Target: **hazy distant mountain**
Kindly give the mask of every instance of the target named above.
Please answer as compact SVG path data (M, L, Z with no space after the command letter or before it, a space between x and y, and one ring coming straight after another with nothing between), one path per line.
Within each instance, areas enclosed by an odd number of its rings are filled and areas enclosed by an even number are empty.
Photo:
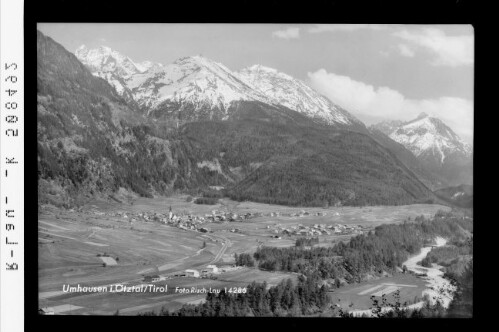
M455 205L462 207L469 208L473 207L473 185L459 185L459 186L443 188L436 191L435 190L435 194L439 197Z
M401 126L405 123L404 122L399 120L393 120L391 121L386 121L370 126L370 128L373 128L379 131L388 136Z
M472 152L471 147L462 141L461 138L439 119L422 113L414 120L404 123L393 131L390 135L391 138L407 147L418 157L423 156L434 157L443 165L445 158L452 154L457 153L461 154L465 157L470 157Z
M411 121L399 123L395 122L384 122L371 127L382 131L395 141L403 145L415 155L429 170L438 174L444 178L451 184L472 183L472 148L467 144L445 124L439 118L431 117L422 112L417 118Z
M401 161L429 188L433 190L447 186L447 181L440 176L428 170L426 166L410 151L403 145L395 141L381 131L371 126L369 129L370 136L372 137L391 152Z

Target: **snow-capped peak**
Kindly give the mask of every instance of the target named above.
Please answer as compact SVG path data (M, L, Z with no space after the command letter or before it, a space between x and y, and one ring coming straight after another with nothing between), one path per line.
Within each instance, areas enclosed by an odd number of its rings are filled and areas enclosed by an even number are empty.
M439 119L435 117L431 117L425 113L421 113L416 119L403 123L398 127L393 129L393 132L389 134L390 138L402 144L418 157L431 155L436 157L440 163L444 163L445 159L451 154L457 153L467 157L471 156L472 151L471 147L467 144L445 124Z
M208 114L206 110L218 109L217 114L224 119L228 117L227 110L234 101L258 101L274 106L282 105L326 124L365 127L360 121L299 80L271 68L260 65L255 65L235 73L222 64L199 55L179 58L171 64L163 65L147 61L136 63L129 58L105 46L89 49L83 44L75 52L78 59L90 69L93 74L107 80L124 97L135 101L150 114L158 115L162 109L175 109L188 108L189 112L201 110L204 115Z
M81 45L75 52L76 57L94 73L100 72L103 73L115 73L121 77L126 78L136 74L145 72L155 64L151 62L144 62L140 64L136 63L128 57L106 46L99 46L98 48L88 49L85 45Z
M421 112L416 118L416 120L422 119L430 116L426 113L425 112Z
M85 44L83 44L77 48L75 54L79 54L77 53L82 54L84 51L85 53L88 52L88 49Z
M242 81L228 68L222 64L198 55L180 58L170 64L163 66L157 70L135 75L127 82L134 95L134 99L142 106L146 107L150 112L162 107L166 103L173 103L177 105L184 105L189 104L196 109L219 109L224 115L233 102L241 100L258 101L270 104L273 102L267 98L253 87Z
M276 103L284 106L304 114L310 117L329 124L335 124L350 125L354 124L364 126L361 122L337 105L311 88L302 81L294 78L275 69L259 65L254 65L240 71L237 76L242 80L253 86L260 92L265 95Z
M180 58L175 61L172 65L180 67L188 71L190 70L197 71L203 71L203 73L208 73L215 74L221 77L232 76L232 71L222 64L198 55L195 56L192 56Z
M147 71L159 69L163 67L164 66L160 63L157 63L149 61L148 62L147 60L140 63L135 63L135 64L142 74L143 73Z
M247 68L247 70L252 71L262 71L272 73L276 73L278 72L276 69L268 67L258 64L251 66Z

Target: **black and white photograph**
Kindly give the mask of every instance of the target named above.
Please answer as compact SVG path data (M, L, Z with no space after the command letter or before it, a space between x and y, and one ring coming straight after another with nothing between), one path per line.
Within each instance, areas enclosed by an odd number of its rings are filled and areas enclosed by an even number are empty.
M443 318L473 318L473 185L475 28L469 24L146 23L62 22L38 22L36 35L36 82L38 315L216 317Z

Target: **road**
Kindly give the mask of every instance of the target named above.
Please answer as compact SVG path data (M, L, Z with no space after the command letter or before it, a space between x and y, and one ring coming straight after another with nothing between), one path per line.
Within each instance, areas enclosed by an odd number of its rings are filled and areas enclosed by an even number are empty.
M220 238L224 241L223 244L222 248L219 251L215 257L210 263L211 264L213 264L217 262L221 259L228 247L232 245L232 243L230 240L225 237L221 235L213 235Z

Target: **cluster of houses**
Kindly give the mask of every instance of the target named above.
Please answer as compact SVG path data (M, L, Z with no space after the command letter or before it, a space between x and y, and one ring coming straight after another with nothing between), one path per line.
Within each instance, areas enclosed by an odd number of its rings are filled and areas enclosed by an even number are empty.
M193 269L186 269L186 270L166 275L153 274L144 276L143 282L157 282L165 280L176 277L184 277L205 278L222 273L227 272L241 268L240 266L230 265L219 267L215 265L208 265L201 270L201 271Z
M173 213L170 206L170 210L168 214L164 214L155 212L142 212L134 214L129 212L115 213L114 216L120 216L133 222L139 220L160 222L186 229L197 229L199 224L208 223L242 222L250 219L267 216L270 217L289 216L293 217L316 216L326 216L328 212L319 212L313 213L303 210L298 213L282 214L279 212L264 213L260 212L250 212L239 214L233 212L213 210L211 214L205 214L204 216L200 216L188 214L184 215L178 215Z
M203 216L188 214L178 215L173 213L170 206L170 210L168 214L153 212L140 212L136 213L128 212L119 212L111 213L110 216L123 218L131 223L138 221L151 222L159 222L187 230L196 230L202 232L210 232L209 228L201 226L204 224L209 223L242 222L249 219L265 216L263 213L256 213L248 212L243 214L239 214L231 212L213 210L211 214L206 214ZM273 212L266 215L275 217L281 214L278 212ZM237 232L237 229L233 229L232 232Z
M170 213L165 223L174 226L178 227L182 229L191 230L195 230L206 233L210 231L210 229L202 226L203 224L210 223L242 222L246 220L260 216L260 215L254 213L238 214L231 212L213 210L211 214L205 214L204 216L188 215L177 216L170 211ZM237 230L233 228L232 232L237 232Z
M219 274L218 267L214 265L207 265L201 272L197 270L193 269L187 269L184 271L177 272L167 275L159 275L157 274L144 276L143 281L148 282L156 282L161 281L175 277L193 277L197 278L213 274Z
M360 225L354 225L332 224L328 225L324 224L315 224L311 226L300 224L296 226L291 226L285 227L278 225L274 228L272 232L276 234L301 236L307 236L330 235L362 234L366 229L366 228ZM280 238L276 235L272 236L276 238ZM271 228L269 225L267 228Z
M329 212L310 212L305 210L295 213L291 213L271 212L267 213L257 212L250 212L238 214L226 211L212 210L210 214L206 214L203 216L188 214L184 214L178 215L173 213L171 206L168 213L147 212L147 211L134 213L130 212L115 212L110 214L111 216L120 217L132 223L138 221L163 223L186 230L192 230L207 233L211 230L204 224L211 223L242 222L254 218L267 216L272 217L286 216L293 217L322 216L326 216ZM283 227L276 225L272 231L274 237L279 238L283 235L312 236L340 234L359 234L363 232L362 226L336 224L332 225L320 224L316 224L312 226L305 226L300 224L297 226L291 226ZM235 233L239 232L238 228L233 228L228 231ZM339 212L332 212L334 216L338 216Z
M293 217L297 217L314 216L326 216L327 214L327 212L319 212L311 213L307 211L303 210L301 210L301 211L297 213L293 213L289 214L289 216Z
M160 213L154 212L139 212L135 213L129 212L115 212L106 214L109 216L122 218L127 221L131 223L138 221L155 222L161 222L166 223L168 220L168 215ZM103 212L94 211L94 214L103 214Z

